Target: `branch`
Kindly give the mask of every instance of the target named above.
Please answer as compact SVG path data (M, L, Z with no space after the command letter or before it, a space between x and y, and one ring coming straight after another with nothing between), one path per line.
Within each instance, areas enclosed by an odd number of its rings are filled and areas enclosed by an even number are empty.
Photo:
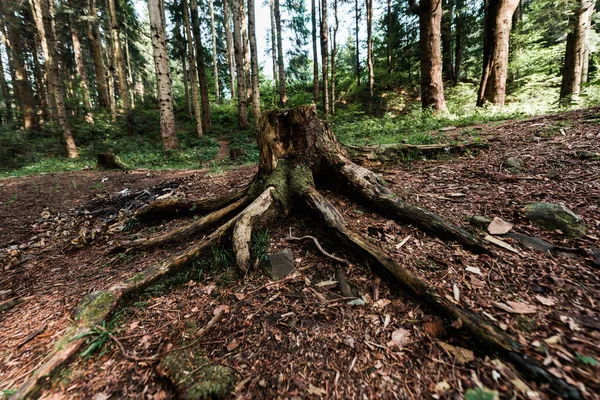
M324 250L315 237L307 235L302 237L295 237L291 236L291 231L289 236L284 239L287 241L293 241L312 240L319 251L325 256L345 265L348 265L348 261L346 260L333 255Z

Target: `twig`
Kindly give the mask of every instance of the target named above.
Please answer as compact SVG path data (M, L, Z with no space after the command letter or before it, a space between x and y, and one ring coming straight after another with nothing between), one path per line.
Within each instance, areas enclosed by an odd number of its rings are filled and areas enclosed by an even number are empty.
M125 349L121 342L111 333L103 327L97 324L95 328L106 333L109 337L119 348L123 356L128 359L137 362L143 361L150 362L154 362L159 361L158 356L146 357L139 357L132 355L128 354Z
M284 239L287 241L293 241L312 240L319 251L325 256L345 265L348 265L348 261L346 260L333 255L324 250L315 237L307 235L302 237L295 237L291 236L291 231L289 236Z

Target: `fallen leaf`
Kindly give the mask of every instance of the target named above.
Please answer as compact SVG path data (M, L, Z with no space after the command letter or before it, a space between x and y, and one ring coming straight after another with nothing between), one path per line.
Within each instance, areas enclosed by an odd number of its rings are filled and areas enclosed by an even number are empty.
M234 339L233 341L229 343L226 347L227 351L230 352L237 348L240 344L240 340L239 342L238 339Z
M487 241L505 249L514 253L520 255L520 252L512 246L504 241L501 240L495 237L488 235L483 238Z
M444 393L452 388L451 387L451 386L447 381L443 380L445 381L438 382L435 387L435 391L438 393Z
M213 315L216 315L222 311L226 314L229 313L230 307L226 305L221 305L217 307L216 307L214 311L213 310Z
M444 335L445 331L444 325L441 321L437 320L438 321L426 322L422 325L424 330L429 336L436 338L438 338Z
M319 396L325 396L327 393L324 389L315 387L311 384L309 384L307 391L308 394Z
M465 364L474 360L474 353L470 350L466 349L456 346L451 345L442 341L438 341L438 343L443 349L452 354L455 358L457 363L461 364Z
M347 303L349 305L364 305L366 304L365 300L361 299L354 299L356 300L352 300Z
M539 295L535 295L536 299L542 304L546 306L553 306L556 304L554 299L545 297Z
M240 301L245 299L245 295L242 293L235 293L234 295L239 301L240 299Z
M561 340L561 336L559 335L555 335L548 338L544 339L544 343L545 342L548 344L556 344L560 342Z
M507 304L500 302L491 302L494 306L507 312L517 314L528 314L537 312L537 306L533 305L511 301L506 301Z
M139 343L139 345L144 347L144 349L148 349L151 344L150 342L151 336L149 335L144 335L141 339Z
M476 267L470 267L470 266L465 268L466 271L469 272L479 275L482 275L480 268Z
M334 280L328 280L320 282L316 284L315 283L315 287L320 287L336 285L338 284L338 281Z
M412 236L413 235L409 235L406 237L399 243L395 246L396 250L397 250L404 246L407 242Z
M460 301L460 291L457 285L455 284L453 284L453 294L454 298L457 303Z
M471 276L470 279L471 285L475 288L481 288L485 287L485 282L481 280L474 276Z
M403 328L393 331L391 337L391 341L387 343L388 347L396 346L400 348L404 347L409 341L410 331L407 330Z
M485 388L476 388L474 389L469 389L465 392L464 396L464 400L499 400L499 392Z
M512 229L513 225L509 223L498 217L495 217L492 221L488 226L488 232L493 235L502 235L507 233Z

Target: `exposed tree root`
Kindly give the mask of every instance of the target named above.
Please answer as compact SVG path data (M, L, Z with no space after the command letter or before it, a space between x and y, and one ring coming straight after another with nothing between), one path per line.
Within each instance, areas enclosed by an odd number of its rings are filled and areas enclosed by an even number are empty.
M202 199L196 200L192 199L170 198L154 201L147 206L141 209L135 214L135 218L142 219L165 218L175 216L182 216L206 212L211 212L217 210L241 199L246 196L252 184L252 183L244 188L214 199Z
M169 243L186 239L192 236L207 227L213 225L229 214L238 210L246 204L248 200L245 197L230 204L219 210L213 212L189 224L179 227L164 233L137 239L119 242L112 250L117 251L125 249L138 249L149 248L159 246Z
M394 144L371 146L345 146L348 150L349 155L353 162L360 164L372 162L396 162L404 160L413 153L431 157L441 154L454 154L464 152L471 149L489 148L489 144L485 143L471 141L466 143L453 144L449 143L443 143L424 145L398 144Z
M348 229L342 216L334 206L313 187L307 187L304 191L303 195L308 206L320 214L329 227L333 229L343 241L364 256L393 275L416 296L447 317L461 321L461 325L467 329L473 337L479 340L488 348L499 353L514 364L518 369L531 378L541 383L549 384L552 390L563 398L576 399L581 398L577 389L551 374L535 361L522 354L516 341L506 334L496 326L484 320L470 310L459 307L446 298L437 293L434 288L396 262L377 247L359 235Z
M332 259L342 264L348 264L347 260L340 258L329 253L323 249L323 248L318 241L314 236L307 235L302 237L294 237L290 235L284 239L287 241L293 241L312 240L317 248L320 252L322 254L327 257Z

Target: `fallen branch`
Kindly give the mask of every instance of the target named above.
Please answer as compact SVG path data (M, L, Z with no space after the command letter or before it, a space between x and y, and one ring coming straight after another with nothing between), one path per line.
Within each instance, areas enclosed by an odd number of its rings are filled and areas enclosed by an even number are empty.
M324 250L323 248L315 237L308 235L306 235L302 237L294 237L290 235L284 239L287 241L293 241L312 240L319 251L325 256L345 265L347 265L348 261L346 260L333 255Z

